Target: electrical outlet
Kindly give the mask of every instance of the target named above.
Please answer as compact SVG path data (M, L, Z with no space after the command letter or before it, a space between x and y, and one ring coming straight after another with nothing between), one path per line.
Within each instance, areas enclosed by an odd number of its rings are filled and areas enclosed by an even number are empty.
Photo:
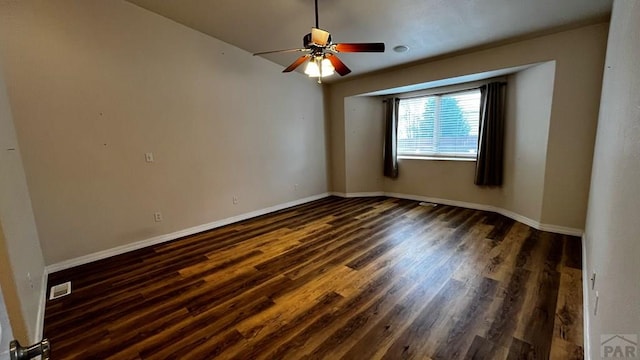
M233 204L238 204L239 200L237 196L233 196L232 200Z
M154 158L153 153L149 152L150 153L145 153L145 161L150 163L153 162L154 162Z
M163 221L163 217L161 212L155 212L154 215L154 220L155 222L159 222Z

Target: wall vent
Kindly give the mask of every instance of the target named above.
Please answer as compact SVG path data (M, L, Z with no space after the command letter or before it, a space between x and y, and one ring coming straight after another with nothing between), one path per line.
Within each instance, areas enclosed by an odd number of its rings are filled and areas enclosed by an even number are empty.
M71 294L71 283L70 281L68 282L51 287L49 300L53 300Z

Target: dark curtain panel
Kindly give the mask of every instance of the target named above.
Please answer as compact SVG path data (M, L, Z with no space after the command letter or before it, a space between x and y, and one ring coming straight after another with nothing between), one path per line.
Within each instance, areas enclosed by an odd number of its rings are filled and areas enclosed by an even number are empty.
M493 82L481 87L480 131L478 142L478 149L475 178L475 185L498 186L502 185L503 171L504 135L506 84L499 82Z
M386 107L385 122L385 134L383 155L384 169L384 176L392 178L398 178L397 146L397 115L399 99L395 98L392 98L385 100Z

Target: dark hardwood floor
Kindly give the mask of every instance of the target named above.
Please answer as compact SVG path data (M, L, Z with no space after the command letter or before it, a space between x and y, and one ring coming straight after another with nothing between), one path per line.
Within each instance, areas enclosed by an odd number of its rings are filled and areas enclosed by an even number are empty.
M582 292L580 239L536 230L497 214L448 206L418 206L418 202L388 198L329 198L49 275L49 286L72 280L73 294L47 303L44 335L52 341L52 359L358 359L582 359Z

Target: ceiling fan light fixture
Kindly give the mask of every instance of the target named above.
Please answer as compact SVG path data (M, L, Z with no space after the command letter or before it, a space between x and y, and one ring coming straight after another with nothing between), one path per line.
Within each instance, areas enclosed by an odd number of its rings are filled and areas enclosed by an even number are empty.
M331 35L328 31L319 28L318 15L318 0L314 0L315 8L315 27L312 27L311 32L307 34L303 37L303 48L299 48L268 51L255 53L252 55L263 55L276 53L299 52L303 52L307 54L301 56L282 71L284 73L288 73L293 71L306 62L307 62L304 73L311 77L317 78L317 83L322 83L321 78L330 76L337 72L340 76L344 76L352 72L336 55L343 52L351 53L378 52L385 52L385 44L380 42L376 43L333 43Z
M325 46L331 42L330 38L331 40L330 33L324 30L316 28L312 28L311 33L311 41L314 45L321 46Z
M308 63L305 69L305 73L310 77L325 77L333 75L335 72L335 68L327 58L312 58Z

